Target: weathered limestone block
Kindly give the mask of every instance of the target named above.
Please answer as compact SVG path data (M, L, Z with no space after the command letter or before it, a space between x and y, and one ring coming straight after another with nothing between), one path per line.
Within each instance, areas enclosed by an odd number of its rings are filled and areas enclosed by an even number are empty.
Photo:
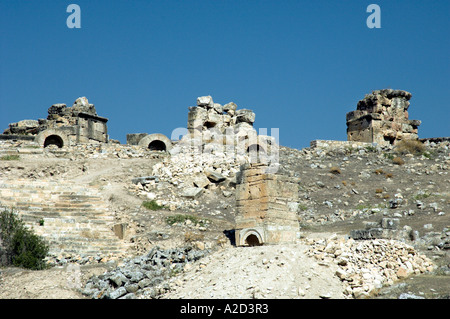
M188 121L187 128L190 129L197 129L201 130L203 126L203 125L206 121L208 114L207 110L205 108L199 107L190 107L189 110L188 117Z
M292 207L297 207L298 201L298 179L276 174L268 173L268 166L260 163L256 164L249 164L243 167L241 178L236 188L236 201L237 213L235 221L236 223L236 244L242 246L249 245L274 244L291 242L295 242L299 235L299 227L296 210Z
M236 110L237 123L243 122L251 124L253 124L255 120L255 113L250 110L246 109L241 109L237 111Z
M36 134L38 130L39 126L39 122L36 120L23 120L18 122L9 124L9 128L5 130L4 134L16 134L21 135Z
M202 96L197 98L197 105L205 107L210 108L214 107L214 103L212 97L210 96Z
M223 111L227 113L231 116L235 115L236 109L237 109L237 105L233 102L232 102L225 104L223 107Z
M134 133L130 134L127 134L126 136L127 144L130 145L138 145L140 140L149 134L147 133Z
M207 116L206 123L208 124L205 126L213 127L220 123L222 123L222 117L221 115L216 113L212 108L211 111L208 111Z

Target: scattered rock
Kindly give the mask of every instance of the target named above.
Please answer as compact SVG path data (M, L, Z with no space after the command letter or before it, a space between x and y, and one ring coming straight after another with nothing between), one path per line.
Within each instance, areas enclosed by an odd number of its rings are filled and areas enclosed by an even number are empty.
M198 197L199 196L203 193L203 189L202 188L194 187L187 187L189 188L185 188L182 193L181 196L193 199Z

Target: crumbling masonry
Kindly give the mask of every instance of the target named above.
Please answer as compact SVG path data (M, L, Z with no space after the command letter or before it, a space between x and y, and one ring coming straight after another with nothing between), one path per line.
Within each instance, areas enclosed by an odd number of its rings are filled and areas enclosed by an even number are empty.
M13 138L22 139L29 137L33 139L41 146L46 147L51 145L55 145L60 148L71 145L82 143L108 143L107 123L108 119L103 117L98 116L94 105L89 103L86 97L80 97L73 103L72 107L67 107L65 103L53 104L48 110L48 114L47 119L31 120L25 120L10 124L8 129L4 130L4 135L9 135Z
M409 120L408 108L410 104L411 93L400 90L385 89L374 91L358 102L356 111L349 112L346 116L347 126L347 140L361 142L376 143L381 146L394 145L400 140L411 139L418 140L418 127L422 122L418 120Z
M235 220L236 224L235 229L235 240L237 246L253 246L265 244L294 243L299 237L299 224L297 216L298 200L298 182L297 178L289 177L284 175L273 173L268 173L268 166L260 163L253 163L243 167L240 180L236 187L236 202L237 212Z

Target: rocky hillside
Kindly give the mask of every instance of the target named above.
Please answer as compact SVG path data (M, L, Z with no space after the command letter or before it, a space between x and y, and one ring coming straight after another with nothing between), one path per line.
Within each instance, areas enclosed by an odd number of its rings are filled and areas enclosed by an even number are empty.
M422 147L383 148L367 144L319 141L312 147L299 150L280 147L279 168L283 174L300 178L298 211L301 239L294 245L247 247L234 248L235 187L240 166L246 157L231 159L227 153L214 149L195 160L186 155L154 152L135 146L111 145L77 146L66 149L38 148L12 141L1 141L0 180L6 192L17 192L10 182L20 179L36 183L69 183L90 189L104 205L101 216L110 216L101 222L102 228L106 225L122 244L122 252L103 254L101 250L88 254L61 250L47 259L54 268L33 273L17 269L0 269L0 298L181 298L330 298L399 297L402 293L413 292L415 296L433 298L448 296L449 286L450 206L449 179L450 151L448 142L428 143ZM160 253L158 262L148 253L157 248ZM75 284L68 282L67 274L73 274L79 279ZM390 293L383 293L401 283L406 285ZM188 257L187 251L200 251L198 257ZM30 217L31 201L22 213ZM44 287L58 287L53 295ZM32 221L31 226L37 229L44 226ZM35 292L36 281L43 288ZM23 286L22 294L13 288ZM412 278L422 284L416 287Z

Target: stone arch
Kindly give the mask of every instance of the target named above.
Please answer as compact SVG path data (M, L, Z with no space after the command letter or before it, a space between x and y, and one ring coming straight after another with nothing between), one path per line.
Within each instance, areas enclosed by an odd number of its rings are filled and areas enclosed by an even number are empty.
M240 235L239 244L241 246L259 246L264 244L263 236L259 230L255 229L251 228L253 229L249 229L241 231Z
M55 145L59 148L62 148L64 145L63 139L58 135L49 135L44 141L44 148L51 145Z
M42 147L46 147L50 145L55 145L61 148L71 145L67 136L67 135L60 130L54 129L48 129L41 132L35 137L35 141Z
M156 134L151 134L146 136L139 141L139 146L147 148L151 150L166 151L168 152L172 147L172 143L171 140L164 135L159 133L154 133Z
M253 152L262 153L266 153L266 150L258 143L254 143L252 144L248 144L246 150L247 153Z

